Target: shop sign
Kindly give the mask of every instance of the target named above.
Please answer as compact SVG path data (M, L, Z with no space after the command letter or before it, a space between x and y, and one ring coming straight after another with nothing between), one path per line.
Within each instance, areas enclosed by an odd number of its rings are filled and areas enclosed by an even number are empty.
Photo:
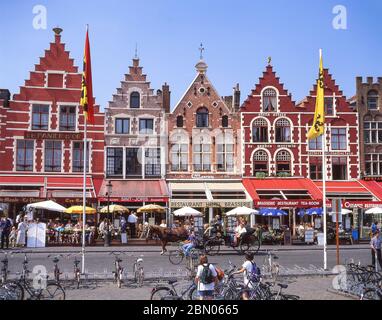
M50 132L25 132L24 137L25 139L42 140L64 140L68 141L75 140L83 140L83 134L81 133L70 133Z
M200 208L235 208L245 206L249 207L253 204L249 201L223 201L225 202L219 201L199 201L199 202L190 200L192 201L171 201L170 204L172 208L181 208L185 207Z
M381 201L377 202L367 201L343 201L342 204L343 208L349 209L356 208L367 209L371 208L378 207L382 206L382 202Z
M144 198L140 198L120 197L112 197L109 199L107 197L102 197L98 199L100 203L101 202L108 202L108 200L110 200L110 202L118 203L122 203L126 202L126 203L130 202L132 203L151 202L163 202L167 203L168 202L168 198L147 198L149 197Z
M320 200L258 200L254 202L255 207L265 208L272 207L279 207L300 208L312 208L322 206L322 201Z

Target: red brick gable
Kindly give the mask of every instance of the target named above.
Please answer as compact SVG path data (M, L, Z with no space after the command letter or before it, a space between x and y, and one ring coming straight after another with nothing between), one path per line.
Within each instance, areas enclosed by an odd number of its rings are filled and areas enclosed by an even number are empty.
M259 82L252 91L243 105L241 109L242 112L261 112L261 94L264 88L269 87L274 87L278 92L279 96L280 108L279 112L285 112L289 111L294 112L296 111L295 107L295 103L292 99L291 93L289 94L288 90L284 88L284 84L280 82L280 78L276 76L276 72L272 70L274 66L268 65L265 72L263 72L263 76L259 78Z

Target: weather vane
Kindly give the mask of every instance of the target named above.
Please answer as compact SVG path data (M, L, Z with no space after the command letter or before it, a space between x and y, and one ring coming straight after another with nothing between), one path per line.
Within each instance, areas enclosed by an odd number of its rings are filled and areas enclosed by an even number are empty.
M204 49L202 42L199 49L200 51L200 60L203 60L203 52L205 51L205 47Z
M272 59L272 58L270 55L268 58L268 65L271 65Z

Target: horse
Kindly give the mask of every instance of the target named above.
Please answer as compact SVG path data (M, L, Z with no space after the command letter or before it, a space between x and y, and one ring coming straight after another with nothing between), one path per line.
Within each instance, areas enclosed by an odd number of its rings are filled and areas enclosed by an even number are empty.
M161 255L164 255L167 251L166 247L169 242L173 242L184 241L188 239L189 235L189 234L186 228L182 227L173 229L160 227L161 226L150 226L147 234L146 241L148 241L148 239L154 235L157 235L160 240L161 240L162 246L162 250Z

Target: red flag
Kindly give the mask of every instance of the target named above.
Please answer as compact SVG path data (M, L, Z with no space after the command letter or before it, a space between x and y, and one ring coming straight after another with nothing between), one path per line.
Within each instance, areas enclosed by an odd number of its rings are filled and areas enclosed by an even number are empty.
M85 118L86 118L88 123L94 125L94 100L93 96L92 77L91 63L90 44L89 37L89 33L87 30L86 37L85 49L84 58L83 68L82 87L81 100L80 104L83 108Z

